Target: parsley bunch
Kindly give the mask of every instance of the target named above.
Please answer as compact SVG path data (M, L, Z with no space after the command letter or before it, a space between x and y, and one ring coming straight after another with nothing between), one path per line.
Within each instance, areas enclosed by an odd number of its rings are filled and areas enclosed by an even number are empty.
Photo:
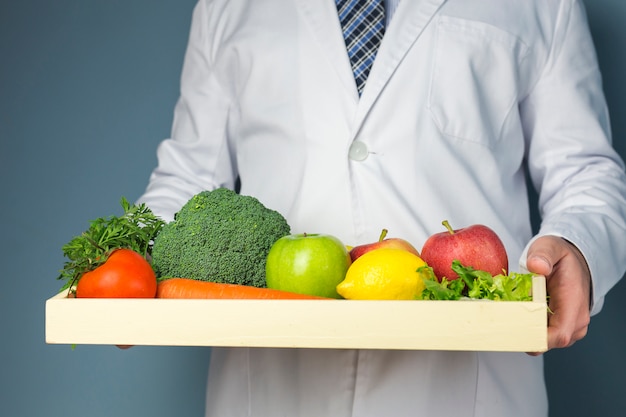
M80 235L75 237L62 247L63 253L67 260L57 279L66 281L62 289L66 289L74 285L83 274L94 269L106 261L111 252L117 249L124 248L132 249L148 259L151 252L153 240L164 226L165 222L154 214L145 204L131 205L123 196L120 203L124 212L121 216L102 217L91 221L89 228Z

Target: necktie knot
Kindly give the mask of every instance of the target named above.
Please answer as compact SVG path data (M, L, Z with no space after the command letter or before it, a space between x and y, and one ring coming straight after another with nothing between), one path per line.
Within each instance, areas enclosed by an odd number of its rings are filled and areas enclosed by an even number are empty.
M385 13L383 0L336 0L337 9L342 28L348 54L351 64L359 96L363 89L384 34Z

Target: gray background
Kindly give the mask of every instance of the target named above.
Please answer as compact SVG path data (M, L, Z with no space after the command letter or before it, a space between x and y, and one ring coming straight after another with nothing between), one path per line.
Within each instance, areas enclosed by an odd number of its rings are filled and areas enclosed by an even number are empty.
M1 179L0 232L2 283L0 293L0 417L202 416L206 371L210 350L205 348L137 347L126 352L110 346L86 346L46 345L44 341L44 302L58 290L60 283L54 279L63 262L61 246L84 229L91 219L118 213L121 195L133 200L143 191L155 162L155 147L169 132L192 8L196 0L56 0L1 0L0 5L0 171ZM569 349L547 353L546 375L552 402L551 416L626 416L626 302L626 279L608 296L604 311L592 321L588 337ZM622 77L626 72L626 3L622 0L587 0L587 5L611 109L616 148L626 156L626 83Z

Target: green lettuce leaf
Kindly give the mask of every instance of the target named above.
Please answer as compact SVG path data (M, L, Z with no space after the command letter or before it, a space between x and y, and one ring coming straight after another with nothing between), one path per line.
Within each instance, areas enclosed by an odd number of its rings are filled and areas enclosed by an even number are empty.
M439 282L430 267L422 267L418 270L424 281L425 287L419 299L425 300L457 300L462 298L513 301L532 301L532 279L535 274L511 272L507 275L501 274L494 276L487 272L464 266L456 259L452 264L452 270L458 274L459 278L452 280L444 278Z

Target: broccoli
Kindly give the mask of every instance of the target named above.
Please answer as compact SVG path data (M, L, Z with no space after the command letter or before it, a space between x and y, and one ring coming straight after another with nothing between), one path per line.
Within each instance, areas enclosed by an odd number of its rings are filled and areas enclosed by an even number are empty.
M225 188L220 188L212 191L203 191L191 198L176 214L173 221L164 226L154 240L152 251L152 264L158 278L175 277L182 277L211 282L228 283L265 287L265 269L266 259L273 242L290 233L290 226L281 214L264 206L259 200L250 196L244 196Z

